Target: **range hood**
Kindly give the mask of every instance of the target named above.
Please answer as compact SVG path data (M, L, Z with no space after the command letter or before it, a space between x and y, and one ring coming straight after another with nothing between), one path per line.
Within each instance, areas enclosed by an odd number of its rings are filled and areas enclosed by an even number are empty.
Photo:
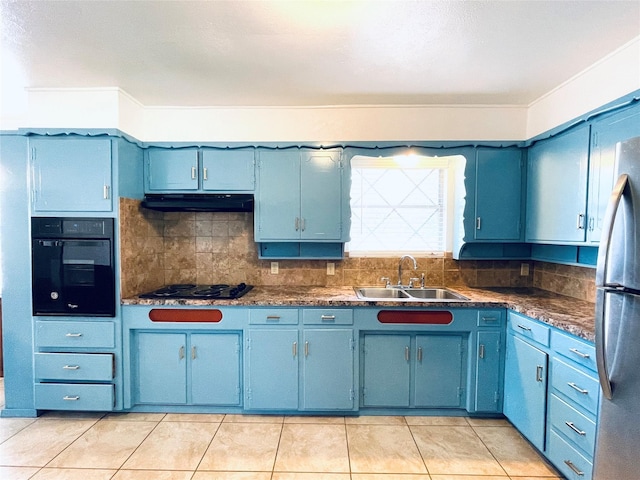
M149 209L171 212L182 211L225 212L253 212L254 200L253 194L198 194L147 194L142 202L142 206Z

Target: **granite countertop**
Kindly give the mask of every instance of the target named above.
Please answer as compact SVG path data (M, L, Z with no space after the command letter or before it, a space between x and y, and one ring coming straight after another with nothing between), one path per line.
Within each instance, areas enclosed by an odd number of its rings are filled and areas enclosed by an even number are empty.
M168 306L334 306L339 307L346 306L357 307L370 306L393 307L413 307L417 306L443 308L507 308L536 319L587 340L594 341L594 318L595 304L535 288L489 288L483 289L463 287L448 288L469 298L467 302L432 301L426 302L386 301L368 301L357 298L352 287L258 286L239 299L231 300L198 300L126 298L121 301L123 305Z

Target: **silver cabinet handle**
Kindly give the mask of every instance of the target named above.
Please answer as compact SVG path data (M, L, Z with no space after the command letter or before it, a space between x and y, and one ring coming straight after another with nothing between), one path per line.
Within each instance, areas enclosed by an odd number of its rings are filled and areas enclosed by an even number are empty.
M481 319L482 321L487 323L496 322L498 321L498 318L494 316L482 316Z
M197 358L197 348L196 346L192 346L191 351L191 359L194 360Z
M573 422L566 421L565 424L576 433L582 436L586 436L586 432L581 430L577 428Z
M336 319L335 315L321 315L321 320L324 321L332 321Z
M300 227L300 221L299 217L296 217L295 220L295 231L298 231Z
M581 388L576 384L572 382L568 382L567 384L572 388L582 394L587 394L590 392L587 390L585 390Z
M577 219L577 229L582 230L586 229L585 228L585 215L581 213L582 214L578 214Z
M306 220L303 218L301 218L301 231L305 231L306 227Z
M179 349L179 359L181 360L185 358L185 347L183 346L182 345Z
M297 355L297 342L293 342L292 347L292 351L293 357L296 357Z
M405 348L405 360L408 361L410 360L410 348L411 347L407 346Z
M106 183L103 187L103 198L105 199L109 199L110 197L109 192L110 194L110 189L109 185L106 185Z
M481 228L481 217L477 217L476 220L476 230L480 230Z
M539 382L543 382L543 366L537 365L536 368L536 381Z
M205 166L203 169L203 179L204 181L208 180L208 170Z
M575 473L579 476L584 476L584 472L583 472L576 467L570 460L564 460L564 463Z
M63 397L64 402L65 401L77 401L81 398L77 395L73 396L69 396L67 395Z
M590 355L582 352L574 348L570 348L569 351L581 357L582 358L590 358Z
M281 317L277 315L269 315L266 317L267 321L276 321L280 320Z
M309 342L307 341L305 341L304 352L306 358L309 354Z
M195 166L192 166L191 169L191 179L194 180L196 179L197 169Z
M480 344L479 347L479 357L480 359L484 359L485 357L485 346L484 344Z
M74 304L68 303L67 306L68 307L71 309L76 309L80 306L78 304Z
M423 356L423 351L422 347L418 347L417 354L417 360L420 362L422 362Z
M531 331L531 328L520 324L517 324L517 328L518 328L524 331Z
M64 336L75 338L81 337L84 335L81 333L68 333Z
M76 370L80 369L80 366L78 365L64 365L62 368L66 370Z

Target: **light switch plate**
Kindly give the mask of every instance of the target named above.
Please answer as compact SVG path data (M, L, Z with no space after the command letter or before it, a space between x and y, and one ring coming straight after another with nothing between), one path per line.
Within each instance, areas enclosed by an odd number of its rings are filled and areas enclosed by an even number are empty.
M277 262L271 262L270 273L273 274L278 274L279 272L279 263Z
M529 268L529 264L527 263L523 263L521 264L520 275L523 276L528 276L529 274L530 269Z
M335 263L331 262L328 262L327 265L327 275L335 275Z

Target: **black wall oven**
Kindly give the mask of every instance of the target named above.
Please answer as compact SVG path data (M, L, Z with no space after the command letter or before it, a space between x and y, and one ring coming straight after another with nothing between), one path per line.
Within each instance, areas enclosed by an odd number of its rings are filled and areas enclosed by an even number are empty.
M32 222L32 300L34 315L50 315L115 316L114 226L114 219L108 218L33 217Z

